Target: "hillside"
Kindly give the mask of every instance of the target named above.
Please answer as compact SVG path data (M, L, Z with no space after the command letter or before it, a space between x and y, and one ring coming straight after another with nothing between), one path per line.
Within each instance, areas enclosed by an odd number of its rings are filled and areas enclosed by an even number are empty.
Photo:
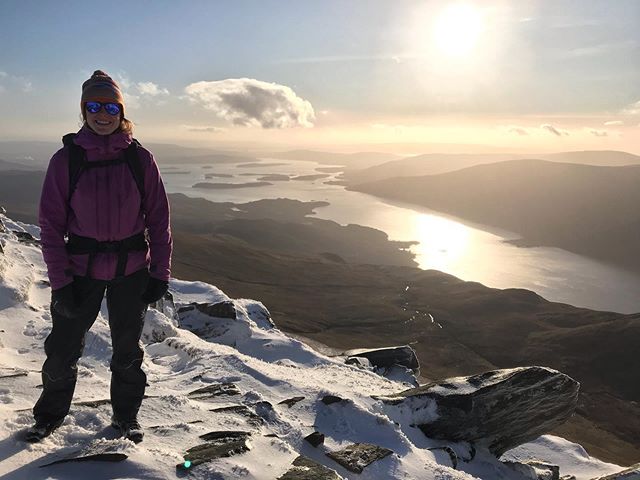
M620 166L640 164L640 156L625 152L611 151L579 151L577 152L563 152L551 154L538 154L534 155L503 153L475 154L446 154L438 153L418 155L387 162L382 164L359 170L352 169L344 172L343 179L351 184L355 184L371 182L399 177L435 175L471 167L477 165L532 158L556 162L603 166Z
M541 160L515 160L472 167L439 175L404 177L356 185L348 188L382 197L420 205L474 222L506 229L522 235L519 245L552 246L640 271L640 257L636 256L637 241L640 236L638 206L640 191L637 187L640 176L640 165L608 167L550 162Z
M189 470L189 478L273 480L296 470L291 463L302 453L316 469L324 469L322 478L343 479L362 478L326 456L354 442L371 442L395 452L365 467L366 479L379 480L415 478L449 480L488 479L521 480L521 473L482 450L458 464L459 471L451 468L452 457L443 450L443 440L435 441L410 427L391 420L401 420L374 398L406 389L409 384L383 377L373 369L346 365L344 357L327 358L276 329L264 304L251 300L230 298L214 286L199 282L171 281L172 301L148 312L143 333L145 364L149 385L140 418L147 432L141 445L117 438L109 426L110 408L108 399L110 343L105 305L88 336L83 358L79 361L79 379L73 407L60 429L37 445L26 445L19 436L31 422L31 407L39 395L38 368L44 358L42 344L50 328L46 274L38 246L20 243L14 233L0 233L0 326L0 419L4 426L0 440L0 475L9 480L43 478L85 479L89 468L93 479L121 478L168 479ZM554 436L543 436L506 453L509 461L533 459L553 461L563 472L584 480L622 469L591 458L578 446ZM184 459L197 458L187 450L196 445L223 446L214 439L233 434L235 451L218 459L192 464ZM181 308L196 302L233 305L234 317L211 316ZM99 461L50 464L82 454L112 455L109 463ZM8 231L28 231L37 235L37 228L1 217ZM313 448L303 438L316 429L324 432L323 445ZM321 401L327 395L339 395L342 403L329 405ZM446 448L457 450L468 447L454 443ZM279 403L289 398L291 405ZM290 473L286 478L301 478Z

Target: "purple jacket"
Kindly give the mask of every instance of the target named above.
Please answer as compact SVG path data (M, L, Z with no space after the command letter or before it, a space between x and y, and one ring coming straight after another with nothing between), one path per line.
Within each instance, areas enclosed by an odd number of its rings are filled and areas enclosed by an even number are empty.
M128 256L126 276L147 266L152 277L169 281L172 246L169 218L169 205L158 167L151 153L142 147L138 150L144 176L145 195L142 199L131 171L126 163L110 166L85 170L80 177L70 202L68 198L69 187L68 150L64 148L56 152L50 161L41 194L39 216L43 256L46 263L52 289L58 289L72 282L74 275L84 276L87 268L88 255L69 255L66 250L64 238L67 232L104 241L115 241L123 239L148 229L149 251L131 251ZM85 126L75 135L74 142L86 150L88 161L116 160L132 141L131 135L119 131L107 136L98 135ZM91 268L91 278L109 281L115 277L117 262L117 253L97 253Z

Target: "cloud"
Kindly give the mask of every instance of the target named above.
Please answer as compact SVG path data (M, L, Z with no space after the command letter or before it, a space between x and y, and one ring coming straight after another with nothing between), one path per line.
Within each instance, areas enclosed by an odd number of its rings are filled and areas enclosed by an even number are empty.
M226 129L218 127L210 126L200 126L182 125L182 128L186 129L187 131L199 133L217 133L224 132L227 130Z
M561 130L559 130L553 126L548 124L544 124L539 127L557 136L569 136L569 132Z
M608 132L606 131L601 131L594 129L590 129L589 132L590 133L595 136L600 137L606 137L608 136Z
M625 41L609 43L604 43L579 47L564 51L559 52L558 57L563 58L591 57L596 56L610 55L613 52L636 49L638 45L637 41L629 40L630 41Z
M137 109L141 107L143 103L152 103L156 105L162 105L166 103L164 99L170 95L169 89L162 88L157 84L150 81L146 82L132 82L125 73L119 73L116 77L123 94L127 109Z
M516 126L510 126L512 127L508 127L508 132L512 134L516 134L520 136L524 136L529 135L528 131L525 128Z
M640 100L623 109L621 113L623 114L630 115L640 115Z
M156 84L152 82L140 82L135 85L137 89L141 95L146 95L151 97L162 96L169 96L169 91L165 88L161 88Z
M202 81L190 84L184 89L191 104L198 104L205 108L214 112L220 117L235 125L248 126L258 126L266 128L312 127L315 120L315 114L311 103L297 96L291 88L286 86L247 78L227 79L219 81Z
M623 123L625 122L617 120L619 121L608 121L603 124L606 126L621 126L625 124Z
M0 71L0 89L0 93L16 88L20 90L25 93L29 93L33 91L33 86L32 81L25 77L12 75L4 71Z

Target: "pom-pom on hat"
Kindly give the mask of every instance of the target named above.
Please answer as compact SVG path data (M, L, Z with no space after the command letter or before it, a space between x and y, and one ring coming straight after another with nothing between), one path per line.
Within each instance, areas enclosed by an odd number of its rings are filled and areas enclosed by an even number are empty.
M124 116L124 99L119 86L111 77L101 70L96 70L89 79L84 82L82 86L81 107L84 111L84 104L89 101L110 102L119 103L122 107Z

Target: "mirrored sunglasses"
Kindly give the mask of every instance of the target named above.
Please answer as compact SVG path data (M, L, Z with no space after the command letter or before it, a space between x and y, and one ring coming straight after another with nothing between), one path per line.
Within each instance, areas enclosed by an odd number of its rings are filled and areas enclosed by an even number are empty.
M121 111L121 106L117 103L107 103L97 102L89 101L91 102L86 102L85 107L87 111L93 114L97 113L104 107L105 111L109 114L114 116L119 115Z

